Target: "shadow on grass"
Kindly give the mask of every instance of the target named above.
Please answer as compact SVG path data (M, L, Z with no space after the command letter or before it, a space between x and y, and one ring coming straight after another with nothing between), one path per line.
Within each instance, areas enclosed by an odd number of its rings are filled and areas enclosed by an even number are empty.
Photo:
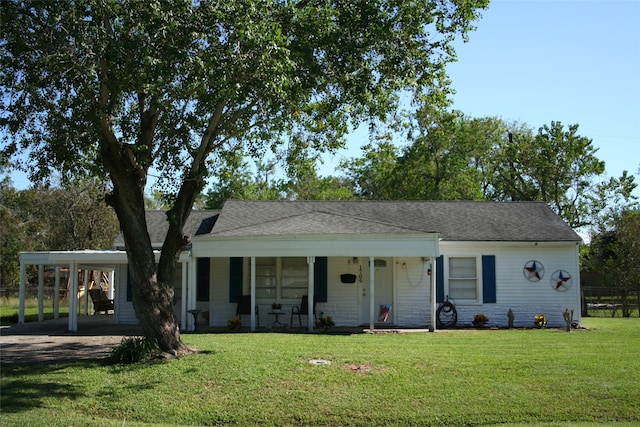
M31 410L44 407L46 399L74 399L81 398L84 394L83 390L72 384L61 384L55 381L43 380L38 380L33 374L42 368L36 367L32 368L24 367L6 366L2 365L2 392L0 395L0 406L3 413L18 413L31 411Z

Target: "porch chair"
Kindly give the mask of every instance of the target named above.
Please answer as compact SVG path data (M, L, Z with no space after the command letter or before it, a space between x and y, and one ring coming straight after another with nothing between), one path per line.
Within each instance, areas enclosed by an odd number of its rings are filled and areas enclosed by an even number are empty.
M88 290L90 296L94 307L94 316L99 312L103 312L107 315L109 311L114 311L114 299L108 299L106 293L101 287L96 287Z
M293 321L294 315L297 315L299 322L300 327L302 327L301 319L301 315L309 316L309 307L308 296L304 295L299 306L293 306L291 313L290 325L293 326ZM316 302L314 297L313 306L313 310L314 320L317 320L316 309Z
M251 315L251 295L240 295L238 297L237 304L236 315L241 321L241 315ZM259 326L259 309L257 305L255 307L256 321L257 328Z

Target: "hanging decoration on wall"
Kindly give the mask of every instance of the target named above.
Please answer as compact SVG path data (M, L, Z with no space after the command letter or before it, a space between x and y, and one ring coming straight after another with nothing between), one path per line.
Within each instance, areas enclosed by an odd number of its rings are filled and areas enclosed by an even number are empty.
M534 260L529 260L525 265L523 269L524 276L530 281L536 282L542 279L545 271L542 263L538 261Z
M557 291L564 292L568 290L571 286L572 282L571 279L571 275L567 271L563 270L556 270L551 276L551 287Z
M341 274L341 282L346 284L350 284L355 283L356 279L356 275L354 274L347 273L345 274Z

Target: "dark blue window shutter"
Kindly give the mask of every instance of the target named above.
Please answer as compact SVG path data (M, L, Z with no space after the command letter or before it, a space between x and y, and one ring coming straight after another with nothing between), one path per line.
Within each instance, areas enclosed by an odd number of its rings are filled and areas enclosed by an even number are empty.
M327 302L328 298L328 274L327 270L328 266L328 262L327 257L315 257L314 278L314 287L316 302Z
M230 257L230 277L229 300L230 303L238 303L238 297L242 295L243 287L243 257Z
M209 301L210 293L210 258L197 258L196 270L196 301Z
M483 303L496 303L496 276L495 255L483 255L482 258Z
M444 260L443 255L436 258L436 302L440 303L444 302Z

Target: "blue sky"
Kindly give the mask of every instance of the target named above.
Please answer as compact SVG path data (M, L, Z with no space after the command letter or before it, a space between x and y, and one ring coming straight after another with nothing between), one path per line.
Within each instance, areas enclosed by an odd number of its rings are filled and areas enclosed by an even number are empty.
M597 156L606 163L606 175L619 177L624 169L635 175L639 184L640 152L640 0L617 1L537 0L493 0L478 22L468 42L455 44L459 60L447 68L456 93L453 97L454 108L472 117L496 116L508 121L524 122L534 130L553 121L579 125L578 134L590 138L598 149ZM357 149L365 143L366 133L358 133L341 157L358 155Z
M472 117L498 116L507 121L522 121L534 129L553 121L579 125L579 134L592 139L599 158L606 161L606 176L619 176L625 169L637 175L640 164L640 0L529 0L494 0L477 23L477 30L471 33L469 43L457 43L458 62L450 65L448 69L455 91L453 107ZM358 156L360 147L366 143L366 133L358 132L350 138L348 147L329 159L321 170L323 174L331 173L341 158ZM24 189L29 183L14 174L14 185ZM640 188L635 192L640 197Z
M477 30L471 34L469 42L458 47L458 62L448 68L456 92L454 107L473 117L494 116L524 122L535 129L552 121L579 125L579 134L592 139L599 158L605 161L608 176L619 176L624 169L636 175L640 166L640 0L538 1L494 0L477 25Z

